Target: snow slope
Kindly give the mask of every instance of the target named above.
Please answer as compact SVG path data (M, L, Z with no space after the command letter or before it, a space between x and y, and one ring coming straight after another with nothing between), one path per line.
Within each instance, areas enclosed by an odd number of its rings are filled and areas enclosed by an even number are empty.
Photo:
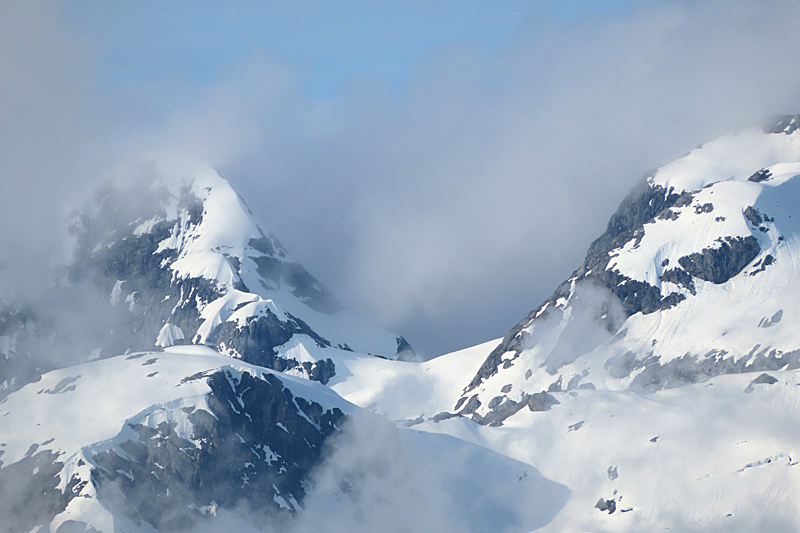
M753 374L721 375L700 383L641 396L635 392L584 389L552 394L559 403L546 412L522 411L505 421L502 427L481 426L463 417L435 423L429 420L417 427L423 430L446 433L489 448L537 468L545 476L568 487L572 494L566 506L542 531L741 531L798 531L800 523L796 502L800 489L800 418L800 374L796 371L778 371L766 373L777 382Z

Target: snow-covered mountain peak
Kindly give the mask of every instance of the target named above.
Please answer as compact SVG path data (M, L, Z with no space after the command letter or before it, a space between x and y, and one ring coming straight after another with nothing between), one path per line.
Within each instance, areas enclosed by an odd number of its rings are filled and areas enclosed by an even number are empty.
M202 205L203 211L199 216L199 223L193 226L190 232L175 231L170 240L161 243L162 248L178 249L179 260L193 254L207 252L217 252L242 257L249 240L264 237L263 232L242 199L225 180L214 170L209 168L197 173L189 182L176 182L169 187L170 197L166 207L166 219L179 219L181 214L178 203L182 195L191 195ZM154 219L141 224L134 232L138 234L148 230L159 219Z
M330 291L286 251L276 237L263 229L241 197L213 168L193 168L191 172L154 172L146 179L106 184L96 190L83 208L72 213L69 227L75 248L62 285L52 296L70 301L79 296L83 307L82 320L48 319L48 308L33 313L8 315L14 324L3 336L3 363L0 367L0 385L11 388L10 379L17 379L16 388L41 371L66 364L52 360L55 343L61 353L71 344L75 355L68 359L73 362L138 350L150 350L180 344L202 344L234 358L326 383L336 372L332 352L342 350L393 359L413 355L413 350L402 337L381 329L345 311ZM24 363L31 368L7 378L5 368ZM17 351L34 354L32 358L16 358ZM296 350L298 341L308 349Z
M698 190L712 183L729 180L745 181L762 169L783 163L797 163L800 159L800 131L798 127L800 115L780 115L764 126L725 136L703 144L683 157L658 169L648 180L651 185L658 185L667 190L673 189L677 192Z
M526 405L541 409L559 400L552 394L584 387L618 390L631 389L647 392L694 383L721 374L800 367L800 336L795 325L800 313L797 259L800 254L800 135L795 116L778 117L774 125L711 141L646 177L623 202L602 236L591 245L584 264L547 300L521 321L489 356L456 403L456 411L487 424L498 424Z

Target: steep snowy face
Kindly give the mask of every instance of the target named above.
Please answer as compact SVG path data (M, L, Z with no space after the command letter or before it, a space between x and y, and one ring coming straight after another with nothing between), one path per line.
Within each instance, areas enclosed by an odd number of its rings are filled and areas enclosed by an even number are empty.
M693 383L719 374L800 368L800 290L798 264L800 242L800 116L780 116L763 128L713 140L646 177L621 204L603 235L591 245L584 264L543 303L512 329L465 388L454 410L485 424L498 424L521 409L546 410L559 403L555 393L579 388L630 389L646 392Z
M83 356L104 357L135 350L146 350L178 344L204 344L232 357L277 370L291 372L325 383L336 373L330 356L299 358L283 353L282 347L295 337L304 345L395 358L414 353L403 338L366 323L343 310L331 292L294 260L274 236L263 231L242 199L213 169L205 169L182 179L157 179L131 186L107 185L98 190L85 208L72 214L70 229L76 247L61 290L72 290L85 301L74 320L95 323L82 325L98 338L82 343ZM49 367L44 363L17 369L24 343L35 328L44 329L39 341L47 337L46 320L22 309L0 309L1 361L0 380L9 391L18 375L35 375ZM67 342L52 343L65 350Z

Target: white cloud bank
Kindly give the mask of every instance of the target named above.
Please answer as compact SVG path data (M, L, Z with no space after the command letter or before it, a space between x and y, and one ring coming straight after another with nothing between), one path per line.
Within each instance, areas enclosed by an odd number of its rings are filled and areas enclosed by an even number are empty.
M94 164L165 157L203 160L221 168L258 216L313 274L329 285L346 305L404 334L428 356L500 336L578 266L590 241L601 233L616 205L641 174L722 133L756 124L770 114L800 109L800 37L794 28L800 9L794 2L712 1L664 2L627 13L592 17L568 24L532 13L509 44L488 55L459 42L428 55L416 68L403 95L395 95L378 79L354 79L334 101L311 101L305 97L297 79L298 65L279 64L267 51L257 51L224 69L205 89L165 86L161 92L119 93L93 84L92 35L78 38L60 23L57 10L40 3L4 3L0 47L10 59L1 64L4 107L0 129L3 184L19 201L4 211L2 222L29 241L47 232L46 222L19 229L23 213L48 222L64 194L78 185L87 168L86 146L103 146L104 156L88 160Z

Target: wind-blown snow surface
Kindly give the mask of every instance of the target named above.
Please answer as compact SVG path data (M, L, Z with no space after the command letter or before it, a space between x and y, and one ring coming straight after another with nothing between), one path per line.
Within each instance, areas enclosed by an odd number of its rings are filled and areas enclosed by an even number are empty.
M419 429L446 433L486 447L536 467L543 475L568 487L572 492L566 507L541 531L742 531L797 531L800 527L796 501L800 492L800 419L800 375L797 371L769 372L778 382L750 384L757 374L726 375L712 378L705 382L643 396L629 391L580 390L554 394L560 403L546 412L520 411L499 427L480 426L463 417L438 422L426 421Z
M401 427L446 435L487 448L527 465L570 490L567 503L541 531L650 531L666 529L681 531L796 531L800 526L795 502L800 491L800 418L800 371L791 370L716 376L698 383L647 394L632 391L582 388L549 393L557 402L545 411L520 410L497 427L483 426L466 417L439 418L434 415L447 407L447 397L457 396L498 341L494 341L421 363L355 359L350 362L337 360L337 366L349 368L353 373L343 373L329 385L349 399L394 421ZM452 457L442 456L437 468L452 468ZM522 491L508 497L525 500Z

